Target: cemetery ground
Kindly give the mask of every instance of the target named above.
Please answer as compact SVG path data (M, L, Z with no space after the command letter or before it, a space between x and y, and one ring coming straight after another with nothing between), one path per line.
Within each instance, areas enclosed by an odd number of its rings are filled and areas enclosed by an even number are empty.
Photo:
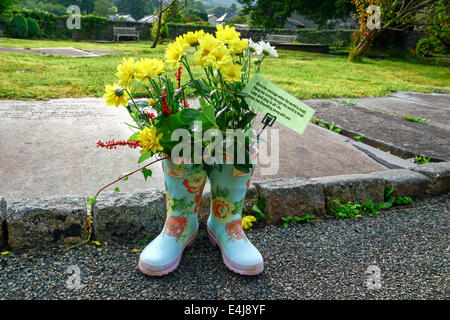
M280 58L267 58L262 75L301 99L315 98L360 97L382 96L397 91L409 91L432 92L437 88L450 90L450 73L448 68L437 65L424 65L413 59L366 59L361 63L350 63L345 56L280 50ZM151 42L100 43L64 41L25 40L2 38L0 47L29 49L34 48L71 47L83 50L115 50L129 54L113 55L80 59L71 57L49 56L8 52L0 53L0 99L46 99L70 97L102 97L105 84L114 82L115 68L125 56L137 59L147 57L162 57L167 45L160 45L155 49L150 49ZM193 72L201 72L198 68Z
M301 99L316 111L317 125L310 124L302 137L275 123L280 132L280 169L277 177L288 180L266 181L266 176L256 173L254 179L266 195L277 188L288 196L296 196L303 185L324 185L344 183L350 194L359 192L359 188L382 199L385 183L380 189L380 180L395 181L399 176L401 187L414 193L427 187L448 191L416 200L407 206L398 206L371 217L337 220L319 216L310 222L287 226L258 223L246 233L261 251L265 260L265 273L253 278L239 276L227 270L221 261L220 252L211 246L203 226L193 247L187 250L177 270L163 278L148 278L138 272L137 263L139 252L150 239L136 236L133 242L105 241L99 246L87 245L68 251L60 243L34 247L41 237L21 241L28 247L0 256L0 299L67 299L182 299L198 298L207 299L448 299L448 249L450 153L448 141L450 136L450 68L440 65L426 65L412 57L405 59L364 59L362 63L350 63L344 56L280 50L278 59L269 58L262 75ZM2 180L0 194L9 204L20 198L39 198L45 196L74 194L86 197L122 173L135 169L137 154L126 150L105 151L94 148L99 139L125 139L131 134L122 121L130 121L123 108L106 107L102 98L104 86L113 82L116 67L124 57L163 57L166 44L150 50L150 42L101 43L25 40L1 38L0 43L0 173ZM138 189L163 188L161 168L155 168L151 183L139 177L120 185L121 193L110 193L126 200L127 192ZM46 55L32 48L58 48L75 47L74 54L100 54L89 58ZM66 287L67 267L77 265L81 271L81 288L73 291ZM376 265L381 270L381 289L369 289L367 268ZM412 162L415 155L429 157L433 163L420 166ZM404 114L428 120L422 123L405 120ZM296 205L304 210L308 199L303 197ZM33 203L23 199L16 202L16 208ZM158 231L163 223L158 220L152 227ZM333 131L331 125L343 130L341 135ZM202 203L204 218L209 205ZM377 190L370 190L374 181L378 183ZM9 232L9 237L16 237L18 233ZM280 211L287 210L282 201ZM278 210L273 205L266 210Z

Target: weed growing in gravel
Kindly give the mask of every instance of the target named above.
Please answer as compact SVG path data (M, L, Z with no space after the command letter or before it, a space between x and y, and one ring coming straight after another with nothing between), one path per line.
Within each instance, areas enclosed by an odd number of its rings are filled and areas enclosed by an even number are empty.
M364 138L365 138L365 134L362 135L358 136L355 136L354 139L359 142L363 142Z
M375 203L371 200L366 201L364 204L357 202L348 201L348 202L344 204L338 199L333 200L333 205L330 209L331 213L338 219L351 218L360 218L364 215L371 216L378 213L382 210L388 209L395 205L401 206L403 205L407 205L413 202L412 198L404 196L393 197L394 188L385 188L385 201L380 203Z
M331 122L328 126L326 122L320 119L314 118L312 118L311 121L311 123L315 124L329 130L337 133L341 133L342 129L340 128L335 127L334 122Z
M424 123L429 121L429 119L422 118L418 117L415 118L409 115L405 114L404 117L407 120L413 122L420 123Z
M414 163L424 164L432 162L431 161L431 157L428 158L424 156L415 156Z
M287 228L292 225L297 224L297 222L305 222L307 223L316 218L314 214L311 215L307 215L300 217L294 217L290 216L284 217L281 218L284 223L284 227Z

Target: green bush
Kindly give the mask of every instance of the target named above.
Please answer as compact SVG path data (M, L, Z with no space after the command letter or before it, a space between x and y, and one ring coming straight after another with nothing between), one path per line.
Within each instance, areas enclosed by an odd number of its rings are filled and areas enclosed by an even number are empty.
M26 19L23 15L19 14L17 14L13 16L8 25L8 33L13 36L15 37L22 38L26 38L28 35L28 24Z
M31 38L40 37L41 35L41 30L39 25L36 20L32 18L28 18L27 20L28 26L28 36Z
M165 24L162 28L161 26L160 35L160 36L158 40L158 43L162 44L164 41L164 40L168 38L169 34L169 30L167 24ZM151 35L153 39L156 37L157 29L157 23L154 23L152 26L151 31Z
M431 56L434 51L434 44L430 39L426 38L424 39L419 40L416 46L416 50L417 54L424 57L428 57Z

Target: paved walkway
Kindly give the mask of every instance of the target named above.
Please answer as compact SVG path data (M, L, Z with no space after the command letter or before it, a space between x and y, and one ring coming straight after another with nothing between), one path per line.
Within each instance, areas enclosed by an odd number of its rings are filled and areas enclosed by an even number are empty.
M395 153L395 149L404 156L414 157L414 155L422 155L440 160L450 161L450 146L449 142L450 132L450 94L407 92L397 92L387 97L352 99L337 99L343 102L355 101L356 105L338 103L337 101L319 99L303 101L316 110L316 116L328 123L333 122L338 126L353 133L364 134L366 140L370 143L392 147L391 152ZM418 123L407 121L403 115L428 119L427 123Z
M222 262L220 252L210 244L203 229L194 246L186 251L177 270L162 278L151 278L140 273L137 268L138 253L131 249L142 249L144 244L105 245L101 247L87 246L66 253L62 247L46 248L37 251L17 252L0 257L0 299L334 299L449 299L448 266L448 234L450 197L446 195L415 202L412 208L397 208L371 217L349 220L328 220L286 228L279 226L257 226L246 234L263 254L265 261L265 271L257 277L245 277L237 275L226 269ZM80 290L70 290L65 286L69 275L67 270L70 265L80 267ZM380 268L380 289L369 289L366 284L369 276L366 272L371 265Z
M0 186L0 195L7 200L54 195L76 194L91 197L99 188L115 179L121 174L138 168L139 151L125 148L119 148L115 150L96 149L97 140L127 139L133 132L124 122L130 123L131 119L124 108L117 108L105 105L104 99L85 98L83 99L61 99L46 101L18 101L6 100L0 101L0 163L0 176L4 178ZM298 177L308 178L342 174L375 172L388 169L348 142L341 140L339 135L314 125L310 125L302 136L277 124L274 127L279 129L279 140L274 140L271 133L268 137L268 152L273 156L271 161L261 162L255 174L254 181L268 178ZM123 191L154 188L161 190L164 188L161 166L157 164L152 167L153 177L146 182L141 174L134 175L127 181L116 185ZM263 171L262 168L273 168L272 174ZM260 117L257 121L256 128L261 128ZM114 191L114 185L109 189ZM23 135L24 129L27 133ZM195 105L195 101L190 102Z

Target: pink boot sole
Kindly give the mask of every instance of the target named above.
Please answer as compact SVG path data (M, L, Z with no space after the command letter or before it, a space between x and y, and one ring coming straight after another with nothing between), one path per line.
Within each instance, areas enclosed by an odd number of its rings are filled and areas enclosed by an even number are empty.
M220 242L214 234L207 225L207 230L210 240L214 246L219 246L222 254L223 261L227 268L236 273L243 275L257 275L261 273L264 269L264 263L262 262L256 265L243 265L233 261L226 255Z
M147 263L140 259L138 263L139 270L143 273L150 276L162 276L167 274L175 270L178 266L185 248L192 246L195 241L198 232L198 228L191 236L189 239L184 245L179 254L175 260L163 266L158 265L158 270L154 270L154 266Z

